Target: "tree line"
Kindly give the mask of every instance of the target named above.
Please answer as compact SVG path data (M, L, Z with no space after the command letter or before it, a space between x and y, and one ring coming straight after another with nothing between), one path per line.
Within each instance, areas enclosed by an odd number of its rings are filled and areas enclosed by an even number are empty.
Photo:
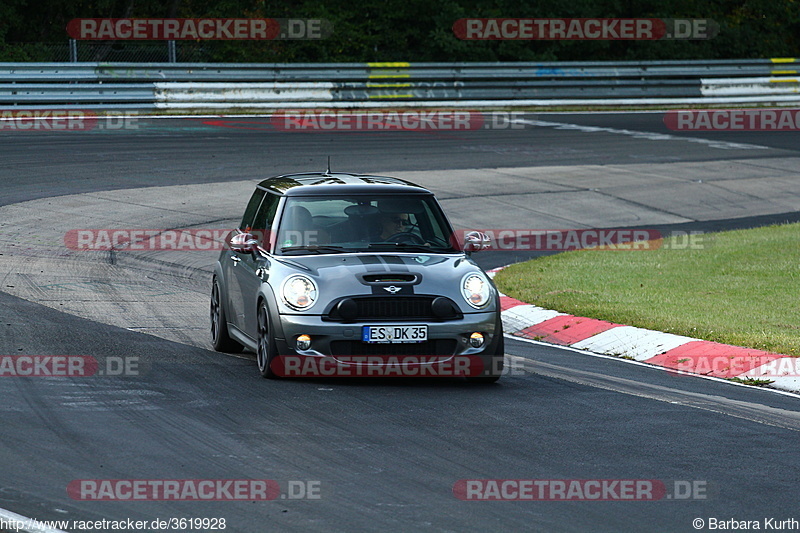
M729 59L791 57L800 55L800 0L389 0L38 0L3 0L0 7L0 61L37 60L28 53L33 43L65 43L68 38L65 27L74 18L186 18L219 17L325 19L333 25L332 35L321 40L232 41L216 42L208 46L208 60L239 62L304 62L439 61L444 62L509 61L581 61L699 59ZM707 40L593 41L559 40L506 40L472 41L459 39L453 32L453 22L463 18L614 18L711 19L719 25L719 35Z

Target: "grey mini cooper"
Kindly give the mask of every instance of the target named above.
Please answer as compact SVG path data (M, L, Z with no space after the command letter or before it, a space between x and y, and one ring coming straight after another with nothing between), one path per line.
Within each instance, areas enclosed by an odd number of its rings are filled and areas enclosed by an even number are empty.
M476 382L494 382L502 375L504 348L498 292L492 282L468 255L489 245L486 236L477 232L467 233L461 243L431 191L407 181L388 177L323 172L286 175L262 180L250 199L239 227L228 235L229 248L222 251L214 267L211 297L211 338L216 351L237 352L246 347L255 351L260 375L270 378L296 376L462 376Z

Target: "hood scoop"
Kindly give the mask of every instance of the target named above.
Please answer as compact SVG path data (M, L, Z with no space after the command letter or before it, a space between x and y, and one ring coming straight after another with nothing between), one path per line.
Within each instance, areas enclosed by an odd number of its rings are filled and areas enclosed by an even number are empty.
M358 275L362 283L369 285L376 284L384 284L388 283L395 284L417 284L421 279L420 275L413 273L396 273L386 272L384 273L378 273L362 274Z

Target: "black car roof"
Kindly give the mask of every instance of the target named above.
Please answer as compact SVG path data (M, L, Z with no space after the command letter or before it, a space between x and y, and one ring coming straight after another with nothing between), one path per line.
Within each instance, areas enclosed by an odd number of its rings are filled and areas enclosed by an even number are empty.
M290 174L269 178L260 182L259 187L281 195L292 196L358 194L432 194L429 190L406 180L391 177L344 173L332 173L318 172L316 173L304 173Z

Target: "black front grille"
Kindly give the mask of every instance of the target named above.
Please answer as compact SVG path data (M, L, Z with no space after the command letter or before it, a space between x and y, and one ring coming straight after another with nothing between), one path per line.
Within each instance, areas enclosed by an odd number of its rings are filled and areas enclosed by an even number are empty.
M355 299L358 311L357 319L362 318L388 319L393 318L430 319L434 318L431 305L433 299L428 297L422 298L400 297L379 298L373 298Z
M367 343L349 340L336 340L331 342L331 351L333 356L366 356L370 355L383 356L400 356L404 355L419 356L445 356L454 354L456 347L456 339L436 339L418 343L394 343L390 344L382 343Z
M448 298L432 296L373 296L364 297L345 298L333 303L324 318L328 320L349 322L360 321L384 321L388 320L438 322L463 318L463 315L454 302Z

